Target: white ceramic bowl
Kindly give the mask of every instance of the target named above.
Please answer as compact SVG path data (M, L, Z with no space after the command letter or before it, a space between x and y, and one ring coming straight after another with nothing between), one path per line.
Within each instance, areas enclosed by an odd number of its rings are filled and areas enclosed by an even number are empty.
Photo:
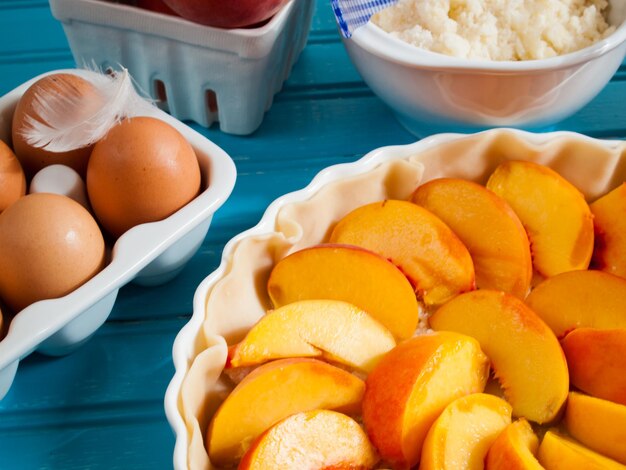
M159 106L181 120L192 120L207 128L217 121L223 132L234 134L251 134L261 125L265 112L270 108L274 96L282 87L306 42L312 19L314 6L314 0L291 0L266 24L258 28L229 30L209 27L193 23L178 17L161 14L106 0L49 0L53 15L62 23L76 63L117 69L119 64L127 68L137 84L159 102Z
M89 338L105 321L111 311L120 288L131 281L146 285L156 285L169 281L180 272L202 243L208 230L213 214L226 201L234 186L236 178L236 170L233 161L223 150L195 131L163 112L155 108L146 113L170 124L184 135L196 152L201 168L203 190L197 197L175 213L161 221L139 225L129 230L118 239L113 248L110 263L99 273L85 284L64 297L36 302L16 314L11 323L6 337L0 341L0 399L6 394L12 383L20 360L35 350L50 355L59 355L69 353ZM11 125L13 113L19 99L30 85L47 74L43 74L27 82L0 98L0 139L11 143ZM76 70L61 70L56 72L73 73L89 78L89 72Z
M421 136L447 131L469 132L496 126L510 126L532 129L545 128L573 114L594 98L609 81L622 62L626 54L626 0L611 0L612 8L608 21L613 25L620 25L613 34L587 48L554 58L528 61L481 61L457 58L420 49L390 35L371 22L356 30L350 39L344 39L344 44L352 61L368 85L394 112L401 123L414 134Z
M265 292L267 279L274 263L289 253L324 241L330 228L342 217L356 207L379 199L406 199L420 183L443 176L469 179L483 183L500 162L507 159L531 160L552 167L579 188L588 200L593 200L626 180L626 143L619 141L598 140L570 132L536 134L510 129L497 129L473 135L443 134L432 136L410 145L386 147L372 151L357 162L332 166L320 172L306 188L280 197L269 206L258 225L236 236L225 246L220 266L200 284L195 293L193 316L178 334L173 347L173 358L176 371L165 395L165 408L168 419L176 435L173 466L177 469L211 469L203 441L210 418L233 385L220 376L226 361L228 345L239 341L264 313L269 301Z

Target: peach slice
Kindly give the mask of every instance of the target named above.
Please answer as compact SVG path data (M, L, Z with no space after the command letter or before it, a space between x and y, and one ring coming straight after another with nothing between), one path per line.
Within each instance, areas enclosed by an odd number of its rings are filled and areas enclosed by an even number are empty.
M414 292L409 282L399 269L390 262L376 254L361 248L341 245L317 245L291 254L276 264L271 273L268 283L268 291L275 308L300 300L318 299L342 300L353 304L365 311L391 331L396 338L404 339L410 337L417 327L419 308Z
M252 445L241 461L238 470L289 469L371 469L379 460L365 433L356 421L343 414L326 410L314 410L295 414L278 423L261 435Z
M533 289L526 300L527 305L540 316L560 338L573 329L581 327L590 327L602 329L619 328L626 328L626 280L619 277L599 271L574 271L558 275L544 281Z
M626 182L593 203L589 206L594 216L595 246L591 265L601 270L626 278Z
M542 467L537 460L535 456L539 444L538 439L529 423L523 417L506 427L504 431L498 436L489 449L486 457L485 464L486 470L542 470Z
M306 300L292 303L270 312L257 323L240 343L230 348L228 366L235 367L255 365L274 359L292 357L313 357L320 356L366 372L370 371L383 355L393 348L396 344L392 334L383 326L358 307L346 302L331 300Z
M484 466L484 460L489 448L498 436L511 422L512 409L508 403L500 398L482 393L478 393L459 398L450 404L446 408L430 428L423 446L419 470L482 470Z
M578 189L553 170L547 167L527 161L508 161L499 165L489 179L486 186L507 201L516 213L527 230L533 256L533 263L535 270L547 278L562 272L587 268L592 255L594 241L593 216L582 194Z
M590 328L581 328L572 331L562 340L561 344L567 360L571 383L579 389L593 396L626 405L626 329L598 330Z
M626 470L626 467L611 459L590 450L569 438L550 430L545 435L538 451L538 459L541 465L547 470L561 470L565 469L572 470Z
M359 413L365 386L364 382L355 376L339 368L314 359L282 359L258 367L239 383L222 404L213 417L208 430L207 437L209 456L214 465L225 466L234 464L245 452L255 438L279 421L295 413L317 409L331 409L348 413Z
M454 233L437 217L425 209L407 201L388 200L366 205L356 209L344 217L334 228L330 238L330 242L351 244L363 247L379 254L395 263L407 276L426 305L439 305L460 293L474 289L475 283L472 260L466 248Z
M573 437L589 448L606 456L626 465L626 406L574 392L570 392L564 419L565 428Z
M524 228L516 214L504 200L491 191L476 183L466 180L451 178L441 178L429 182L417 188L411 200L434 214L453 230L467 248L473 260L477 288L501 290L521 298L527 295L532 276L532 262L528 237Z
M417 464L425 437L431 425L447 405L458 397L483 391L488 375L488 360L475 340L469 337L449 332L442 332L414 337L399 345L386 355L368 376L363 401L363 420L370 439L382 457L396 468L408 468Z
M430 318L430 326L436 330L454 331L476 338L489 358L504 391L505 396L512 405L514 414L539 423L549 422L555 418L567 398L569 384L566 360L556 337L547 325L530 309L520 300L513 296L499 291L481 290L460 295L443 306Z

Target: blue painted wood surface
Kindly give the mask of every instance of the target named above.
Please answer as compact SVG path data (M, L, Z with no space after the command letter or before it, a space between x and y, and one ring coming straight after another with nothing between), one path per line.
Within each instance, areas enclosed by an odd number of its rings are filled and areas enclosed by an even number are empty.
M319 0L309 42L282 92L278 95L260 130L250 137L227 136L214 129L195 128L219 144L235 159L239 178L231 198L217 214L203 246L177 279L158 289L129 286L122 289L110 319L87 344L70 356L52 359L34 354L21 363L13 388L0 404L0 469L151 469L170 468L174 440L163 411L163 395L173 372L171 349L174 337L191 315L193 294L198 283L218 266L223 246L233 235L256 224L268 203L283 193L304 187L319 170L331 164L354 161L372 149L385 145L410 143L416 139L403 130L380 100L371 93L350 63L338 35L328 0ZM52 17L46 0L0 0L0 96L38 73L74 65L61 27ZM557 127L595 136L622 138L626 137L626 62L603 92L584 109Z

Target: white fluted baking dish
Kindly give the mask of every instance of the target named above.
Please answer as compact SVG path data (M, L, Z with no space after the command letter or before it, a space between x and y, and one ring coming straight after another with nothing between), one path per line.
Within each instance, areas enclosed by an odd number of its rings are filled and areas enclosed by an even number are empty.
M498 164L506 159L531 160L551 167L564 176L582 191L589 201L626 181L626 142L598 140L570 132L536 134L502 128L472 135L444 134L432 136L411 145L387 147L372 151L357 162L332 166L320 172L307 187L279 198L270 205L257 226L234 237L224 249L221 265L199 285L195 294L193 316L174 341L173 355L176 371L165 396L165 411L177 437L174 453L174 466L178 469L202 469L211 467L203 442L210 418L232 388L232 384L221 375L227 356L227 346L238 342L271 306L266 291L266 283L273 265L289 253L324 241L335 223L353 209L364 204L385 199L406 199L420 183L439 177L458 177L484 183Z

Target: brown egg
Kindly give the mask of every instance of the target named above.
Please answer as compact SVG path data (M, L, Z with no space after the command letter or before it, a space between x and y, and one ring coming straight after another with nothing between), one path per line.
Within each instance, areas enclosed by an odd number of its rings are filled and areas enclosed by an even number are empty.
M40 193L26 195L13 204L0 215L0 296L10 308L17 312L39 300L60 297L69 293L91 278L103 268L105 257L105 246L103 237L96 222L89 212L70 198L55 194Z
M75 109L76 116L72 120L79 122L81 117L88 117L103 105L101 96L90 82L80 77L70 74L54 74L45 77L34 83L24 94L18 103L12 120L12 136L14 150L28 178L32 177L37 172L44 167L53 164L63 164L71 167L84 177L87 164L93 145L65 152L51 152L31 145L26 142L23 133L28 125L26 119L27 115L41 122L43 121L35 110L36 97L43 92L48 93L67 94L69 90L76 91L78 95L82 97Z
M198 162L193 148L177 130L163 121L149 117L138 117L125 120L110 130L106 137L96 144L90 158L87 173L87 192L96 217L104 228L116 237L138 224L164 219L192 200L199 192L201 176Z
M26 182L23 170L15 155L9 147L0 139L0 214L10 205L25 194L26 188Z

